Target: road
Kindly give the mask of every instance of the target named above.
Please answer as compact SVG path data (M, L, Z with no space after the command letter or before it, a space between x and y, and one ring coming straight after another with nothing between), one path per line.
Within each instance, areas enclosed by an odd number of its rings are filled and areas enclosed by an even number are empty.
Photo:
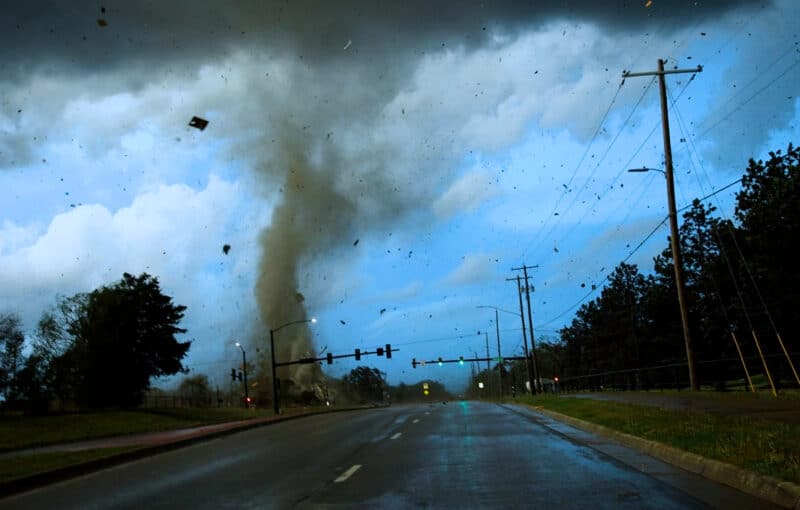
M522 407L473 402L442 402L353 412L324 414L254 429L147 458L1 500L0 508L135 509L187 508L192 510L236 508L539 508L638 508L774 508L765 502L678 469L601 438L577 430Z

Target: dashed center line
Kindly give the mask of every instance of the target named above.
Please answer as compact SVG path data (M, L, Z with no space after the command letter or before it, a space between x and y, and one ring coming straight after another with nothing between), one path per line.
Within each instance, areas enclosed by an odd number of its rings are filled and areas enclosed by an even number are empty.
M361 468L361 465L355 464L347 470L334 480L335 483L341 483L345 481L351 477L356 471Z
M398 432L389 438L392 440L399 438L402 434L401 432Z
M415 419L411 422L413 423L417 423L421 420L418 419Z

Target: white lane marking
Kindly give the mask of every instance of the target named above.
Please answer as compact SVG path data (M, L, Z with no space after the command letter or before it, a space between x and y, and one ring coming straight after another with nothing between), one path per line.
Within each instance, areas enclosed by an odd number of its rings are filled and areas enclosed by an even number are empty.
M347 470L334 480L335 483L341 483L345 481L351 477L357 470L361 468L361 465L355 464Z
M392 440L399 438L402 434L401 432L398 432L389 438Z
M423 414L428 415L431 413L427 411Z
M413 423L414 423L414 424L419 422L420 421L419 419L415 419L411 422Z

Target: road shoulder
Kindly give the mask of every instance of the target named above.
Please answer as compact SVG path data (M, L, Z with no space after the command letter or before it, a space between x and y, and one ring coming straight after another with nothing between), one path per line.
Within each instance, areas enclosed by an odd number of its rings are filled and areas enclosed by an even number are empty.
M583 431L598 435L612 440L682 469L736 489L782 507L800 510L800 485L755 473L726 463L707 458L653 441L644 439L599 425L535 406L524 404L508 404L528 409Z

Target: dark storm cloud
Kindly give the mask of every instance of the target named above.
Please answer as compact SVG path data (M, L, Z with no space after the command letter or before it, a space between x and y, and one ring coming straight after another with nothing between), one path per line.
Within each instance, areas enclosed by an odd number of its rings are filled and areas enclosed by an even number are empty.
M592 0L542 2L528 1L465 2L459 1L440 2L420 1L386 2L365 1L349 2L312 1L296 2L248 0L235 3L183 0L167 2L87 2L83 1L17 2L12 9L5 7L0 24L0 59L3 76L21 78L33 68L54 69L101 70L155 60L164 63L177 58L187 63L216 59L235 48L249 47L278 52L292 51L308 62L349 56L341 50L352 40L351 52L367 57L392 54L392 60L403 60L405 51L408 57L446 45L481 46L490 41L494 30L508 33L560 18L570 23L595 22L614 30L625 31L678 27L704 19L715 19L732 10L747 6L762 7L770 2L748 0L672 1L654 1L649 9L641 0L617 0L609 3Z

